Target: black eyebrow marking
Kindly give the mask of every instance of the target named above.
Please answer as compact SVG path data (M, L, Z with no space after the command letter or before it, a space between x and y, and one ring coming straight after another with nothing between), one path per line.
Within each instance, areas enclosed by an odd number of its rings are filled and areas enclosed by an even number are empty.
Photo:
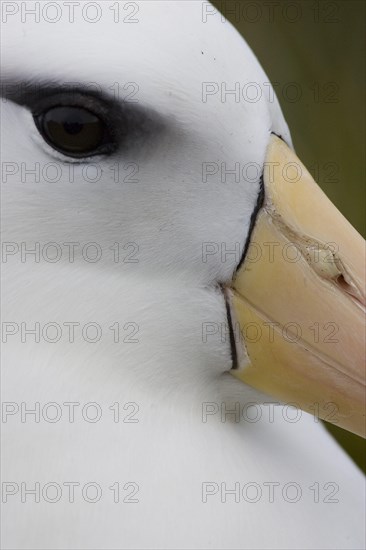
M41 80L37 81L28 79L29 80L15 80L2 82L0 88L0 96L3 101L12 101L17 104L31 108L40 101L45 98L68 93L72 98L72 94L92 97L108 105L117 105L121 103L115 96L114 92L108 93L98 83L94 82L89 83L72 81ZM133 102L126 101L125 103L131 105L136 105L137 101Z
M112 90L108 91L96 82L82 82L41 79L37 80L33 79L7 78L0 84L0 96L3 102L10 101L27 108L32 112L33 116L38 113L57 105L78 105L102 115L112 132L120 143L123 141L124 148L136 146L142 146L143 141L150 136L158 137L161 133L172 127L173 121L149 106L141 104L138 100L132 101L115 98L116 94Z

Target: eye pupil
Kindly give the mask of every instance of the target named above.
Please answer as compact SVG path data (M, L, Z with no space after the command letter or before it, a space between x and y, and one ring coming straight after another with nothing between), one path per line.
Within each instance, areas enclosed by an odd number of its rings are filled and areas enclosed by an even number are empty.
M80 132L83 128L83 124L78 122L65 122L63 126L65 131L70 134L76 134Z
M98 148L103 142L105 137L106 131L104 124L97 115L88 110L81 107L73 106L58 106L50 109L41 115L38 126L45 139L56 149L67 154L83 155L95 153Z

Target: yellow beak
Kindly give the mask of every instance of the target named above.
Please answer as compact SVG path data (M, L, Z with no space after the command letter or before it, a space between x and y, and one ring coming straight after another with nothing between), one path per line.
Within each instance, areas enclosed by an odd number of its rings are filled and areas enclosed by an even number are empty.
M233 327L239 326L240 346L237 341L237 367L231 372L244 382L281 400L365 437L365 255L365 242L324 194L290 148L279 137L273 136L268 148L263 177L264 189L264 203L258 214L244 262L236 273L229 295Z

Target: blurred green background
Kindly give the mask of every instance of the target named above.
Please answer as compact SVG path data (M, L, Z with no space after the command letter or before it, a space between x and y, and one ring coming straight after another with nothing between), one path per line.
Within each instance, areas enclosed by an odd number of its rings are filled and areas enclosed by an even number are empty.
M253 0L213 0L213 4L238 29L255 53L272 83L276 83L275 89L291 132L296 152L328 196L359 232L365 236L365 40L366 1L362 0ZM330 424L326 424L333 435L362 469L366 472L366 446L364 440Z

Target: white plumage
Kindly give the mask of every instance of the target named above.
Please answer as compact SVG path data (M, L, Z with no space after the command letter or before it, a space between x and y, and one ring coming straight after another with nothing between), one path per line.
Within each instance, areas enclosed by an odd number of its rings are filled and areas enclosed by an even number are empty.
M27 109L10 101L2 103L3 162L47 165L55 162L63 170L61 180L51 184L41 173L40 181L13 176L2 187L4 241L18 243L79 243L72 263L63 244L60 262L21 260L16 253L4 265L3 320L43 327L52 321L62 327L62 336L56 344L13 335L4 346L4 401L29 404L59 403L63 416L56 424L45 420L21 422L20 414L11 415L4 424L3 481L19 483L19 491L4 504L4 548L267 548L296 549L363 548L364 503L363 476L320 424L303 412L297 422L284 421L281 406L274 406L274 422L270 421L268 397L241 385L228 374L232 363L228 338L202 338L203 323L226 323L225 305L218 285L231 279L239 258L212 255L202 262L202 243L226 243L227 249L245 241L259 189L259 181L221 182L221 172L202 182L202 162L232 165L252 162L262 166L271 131L291 141L277 101L267 102L268 80L247 45L229 24L213 17L203 24L201 2L141 2L137 24L114 23L109 3L101 3L102 18L93 25L77 17L72 25L64 17L56 24L10 16L3 31L4 78L9 81L97 83L107 94L117 81L121 90L128 82L137 84L136 106L149 128L111 158L95 157L83 162L63 158L42 140ZM234 84L238 81L258 83L264 93L258 102L221 101L219 95L202 100L202 82ZM221 421L219 413L201 420L204 402L244 409L249 401L262 409L262 420ZM138 183L115 182L112 166L117 161L123 171L130 162L138 166ZM40 503L21 502L20 482L41 484ZM93 264L79 254L83 244L97 242L103 252L101 260ZM204 492L223 483L229 488L240 486L240 503L231 495L222 503L222 490L203 499ZM123 259L129 253L128 242L137 245L137 264L114 260L113 243L120 243ZM103 417L96 423L86 421L79 411L89 402L98 402ZM42 495L42 487L51 481L63 487L60 501L51 504ZM81 496L81 488L91 481L102 488L101 500L93 504ZM91 343L81 336L81 327L94 322L103 330L99 342ZM93 184L81 173L87 162L100 165L102 177ZM282 496L288 482L301 487L297 503ZM136 342L122 342L131 332L126 323L137 325ZM75 482L75 502L70 504L66 482ZM68 402L77 403L74 422L68 421ZM121 502L138 486L137 503ZM114 503L114 483L120 482L120 503ZM68 326L75 321L75 341L70 344ZM120 323L120 342L115 343L113 326ZM254 492L243 498L243 486L252 483ZM115 403L120 403L120 422L114 422ZM133 411L138 422L122 422ZM259 487L258 502L248 502ZM335 487L334 503L325 501ZM74 182L69 181L70 162L74 170ZM319 484L319 503L315 497L314 484ZM276 489L271 503L269 484Z

